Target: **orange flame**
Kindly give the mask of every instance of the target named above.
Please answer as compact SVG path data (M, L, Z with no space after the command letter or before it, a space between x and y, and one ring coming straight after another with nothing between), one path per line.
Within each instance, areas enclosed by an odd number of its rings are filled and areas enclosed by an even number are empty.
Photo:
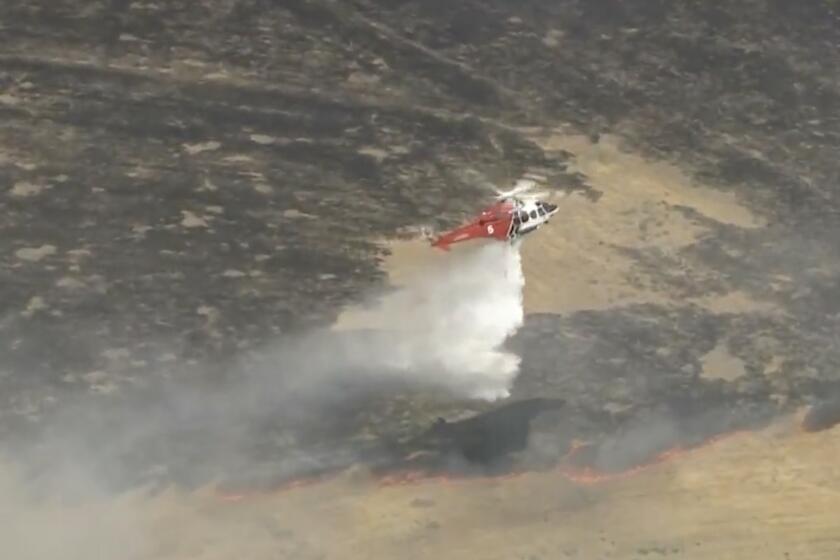
M678 446L662 452L646 463L615 473L609 473L599 472L590 466L579 469L567 466L562 466L558 469L561 474L573 482L583 485L589 485L629 478L664 463L683 457L719 442L736 436L747 431L736 431L709 438L697 445L690 447L682 447ZM579 442L573 442L570 451L566 454L565 459L569 460L586 445Z
M737 431L712 437L693 447L674 447L659 454L646 463L614 473L602 472L590 466L578 468L569 464L576 454L589 445L585 441L573 440L568 451L554 470L572 482L581 485L592 485L630 478L664 463L683 457L726 439L745 433L745 431ZM436 473L420 470L408 470L384 475L377 479L378 486L383 487L424 483L456 484L469 482L470 477L462 475ZM234 503L246 499L281 493L327 481L336 475L329 476L310 477L293 480L269 491L255 491L235 493L219 492L219 498L224 501ZM512 479L525 475L528 471L518 471L484 478L496 481Z
M269 490L253 490L238 492L230 492L223 490L217 489L217 496L223 501L233 503L241 501L245 499L250 499L267 496L268 495L287 492L295 489L309 486L326 481L328 477L323 476L321 477L307 477L291 480Z

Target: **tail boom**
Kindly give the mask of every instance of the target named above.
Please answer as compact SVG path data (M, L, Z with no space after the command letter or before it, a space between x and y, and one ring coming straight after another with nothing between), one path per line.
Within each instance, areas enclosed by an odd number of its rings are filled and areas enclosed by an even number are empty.
M488 221L480 220L455 229L440 236L432 244L432 246L448 251L450 245L472 239L481 238L490 238L504 241L510 239L512 220L508 216L507 218Z

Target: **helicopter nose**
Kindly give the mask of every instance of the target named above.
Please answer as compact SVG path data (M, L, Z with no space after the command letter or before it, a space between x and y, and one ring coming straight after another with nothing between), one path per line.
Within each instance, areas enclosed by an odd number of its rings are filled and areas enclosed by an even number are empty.
M549 213L552 213L556 211L558 207L556 204L546 203L544 203L545 210Z

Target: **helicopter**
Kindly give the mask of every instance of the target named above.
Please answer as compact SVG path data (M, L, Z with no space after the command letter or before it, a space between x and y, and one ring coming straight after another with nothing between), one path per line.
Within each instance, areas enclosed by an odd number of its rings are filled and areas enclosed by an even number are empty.
M475 218L464 224L435 238L432 242L432 246L447 251L452 244L480 238L487 238L505 242L512 242L535 231L548 222L558 210L558 206L540 199L538 194L529 194L536 183L532 180L520 179L511 190L501 192L497 191L496 203L481 210Z

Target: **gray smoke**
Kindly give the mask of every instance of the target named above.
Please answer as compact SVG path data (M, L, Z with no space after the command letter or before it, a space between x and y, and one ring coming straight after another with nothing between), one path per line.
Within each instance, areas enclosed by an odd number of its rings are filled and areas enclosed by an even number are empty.
M506 340L523 322L522 291L524 283L518 246L492 243L445 255L397 289L372 299L363 309L372 320L366 329L348 330L325 329L277 342L244 357L221 381L210 383L195 376L173 375L171 380L140 392L62 400L61 407L43 421L38 435L10 450L25 466L29 477L42 489L60 489L64 480L88 478L101 488L123 488L142 483L203 483L223 473L265 472L280 478L340 468L358 460L359 443L346 441L360 425L354 419L366 412L370 404L401 392L444 390L456 397L495 399L506 395L518 371L519 357L502 349Z

